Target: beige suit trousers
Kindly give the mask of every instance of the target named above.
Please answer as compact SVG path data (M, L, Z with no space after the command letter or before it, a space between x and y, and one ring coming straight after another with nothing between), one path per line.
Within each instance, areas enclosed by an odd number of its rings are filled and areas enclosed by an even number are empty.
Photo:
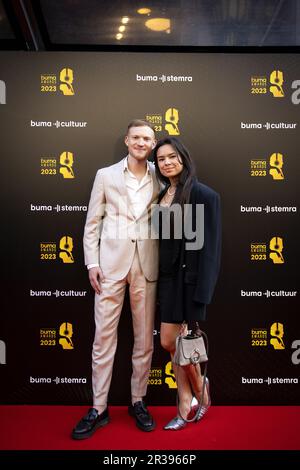
M132 367L131 390L132 397L142 397L146 395L147 385L153 350L153 335L156 293L156 282L148 282L141 269L137 248L131 267L126 277L118 281L105 278L101 284L102 290L100 294L95 294L95 324L96 328L92 356L92 368L93 402L94 406L106 406L112 375L114 359L117 345L117 330L125 295L126 285L129 284L130 303L132 315L134 342L132 357Z

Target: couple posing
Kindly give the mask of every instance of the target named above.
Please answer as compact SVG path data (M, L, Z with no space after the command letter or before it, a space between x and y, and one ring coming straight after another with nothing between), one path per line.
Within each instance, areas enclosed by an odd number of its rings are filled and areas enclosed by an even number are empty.
M160 336L162 345L173 357L175 350L175 342L185 320L190 327L194 321L205 321L205 307L211 300L219 269L220 247L220 220L219 195L196 180L193 163L186 148L175 138L166 138L156 143L154 131L148 121L134 120L128 125L125 143L128 148L128 156L118 163L97 172L90 199L84 233L84 251L90 282L95 292L95 334L92 355L93 406L72 431L72 439L83 439L92 436L95 431L109 422L109 414L107 403L117 342L117 330L127 283L129 288L134 337L134 343L132 355L131 402L127 411L135 420L137 427L143 431L153 431L155 423L144 402L153 349L153 335L157 280L161 320ZM168 238L160 236L159 247L156 239L141 234L149 234L151 206L158 202L165 211L173 204L204 205L204 244L201 250L186 250L186 242L183 237L179 239L174 236L174 223ZM202 385L200 368L193 367L199 386L193 387L189 371L174 364L173 368L177 382L179 398L179 414L166 425L165 429L178 430L183 428L201 396ZM210 406L209 386L206 382L201 415L197 416L198 421ZM155 166L147 160L153 150ZM193 211L192 222L196 228L195 214Z

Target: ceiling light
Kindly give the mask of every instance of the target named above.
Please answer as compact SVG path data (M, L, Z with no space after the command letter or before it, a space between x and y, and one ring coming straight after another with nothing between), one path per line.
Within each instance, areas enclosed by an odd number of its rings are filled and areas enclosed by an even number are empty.
M145 26L149 29L155 31L164 31L170 29L171 23L170 24L170 19L166 18L154 18L150 19L145 22Z
M137 14L138 13L142 15L146 15L151 13L151 9L149 8L140 8L137 10Z
M119 31L121 32L124 32L126 28L124 25L122 25L119 27Z
M125 16L121 18L123 19L120 21L124 24L127 24L129 21L129 17Z
M123 34L119 33L117 34L116 35L116 39L119 40L123 38Z

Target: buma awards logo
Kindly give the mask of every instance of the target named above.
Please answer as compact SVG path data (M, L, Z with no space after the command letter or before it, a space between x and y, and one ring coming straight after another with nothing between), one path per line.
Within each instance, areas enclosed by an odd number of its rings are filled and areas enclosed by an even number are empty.
M72 338L73 336L73 327L72 323L66 321L61 324L58 329L54 327L55 328L40 328L40 346L45 347L51 347L55 346L60 345L62 349L67 350L73 350L74 346Z
M51 242L40 242L40 259L44 261L52 261L61 260L65 264L70 264L74 263L73 250L74 246L73 242L73 238L69 235L65 235L60 238L59 243L50 241Z
M269 159L264 158L250 159L250 177L262 177L271 176L274 181L280 181L284 180L284 174L283 170L284 162L284 158L283 153L275 152L270 155Z
M75 93L73 84L74 82L74 70L68 67L64 67L58 74L41 74L41 86L40 91L44 93L60 93L65 96L73 96Z
M289 346L284 339L285 333L285 327L283 323L276 321L278 322L273 322L269 328L268 327L252 328L251 331L251 346L256 348L259 347L268 347L275 351L280 351L292 349L291 359L292 365L300 365L300 340L294 339Z
M284 76L281 70L276 69L270 73L269 77L265 75L261 76L251 76L251 94L267 94L268 92L275 98L282 98L285 96L283 86L284 80Z
M283 254L283 237L275 236L271 238L269 242L252 242L250 246L250 257L251 261L264 261L271 260L275 264L284 264L285 260Z
M272 346L272 349L277 350L284 350L285 346L283 338L284 336L284 327L283 323L277 322L271 324L269 329L264 327L262 328L251 328L251 346L256 347L261 347Z
M74 156L73 152L64 151L60 154L59 159L55 157L42 157L40 161L41 169L41 175L46 176L55 176L59 174L65 179L75 179L74 166Z
M74 167L74 156L73 152L68 151L64 151L60 154L59 159L55 157L42 157L40 160L40 174L44 176L55 176L58 174L62 175L63 179L74 179L75 175L73 165Z
M153 385L157 386L157 385L161 386L165 384L170 389L177 389L177 387L174 370L173 369L173 365L171 361L170 361L168 362L167 362L164 368L162 367L158 367L152 368L151 367L148 381L148 385Z
M152 114L150 113L145 116L145 120L151 124L152 124L156 132L162 132L163 130L167 131L170 136L176 136L180 135L179 120L179 110L174 107L170 107L163 113L158 113Z

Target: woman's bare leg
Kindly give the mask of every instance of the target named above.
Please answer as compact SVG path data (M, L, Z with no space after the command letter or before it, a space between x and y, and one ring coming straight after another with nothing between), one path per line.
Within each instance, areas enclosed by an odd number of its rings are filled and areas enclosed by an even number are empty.
M190 383L195 396L200 404L201 401L202 394L203 388L203 377L201 374L200 364L195 365L191 364L190 365L184 366L183 369L184 369ZM208 404L208 396L207 389L205 386L204 390L204 394L203 401L202 405L207 406Z
M181 366L177 366L173 361L173 357L175 352L176 346L176 338L181 331L182 325L178 324L166 323L161 323L161 327L160 331L161 341L163 348L170 352L171 357L173 365L173 369L175 376L178 390L179 402L179 410L182 417L185 419L190 411L192 398L192 393L190 384L189 380L185 371Z

